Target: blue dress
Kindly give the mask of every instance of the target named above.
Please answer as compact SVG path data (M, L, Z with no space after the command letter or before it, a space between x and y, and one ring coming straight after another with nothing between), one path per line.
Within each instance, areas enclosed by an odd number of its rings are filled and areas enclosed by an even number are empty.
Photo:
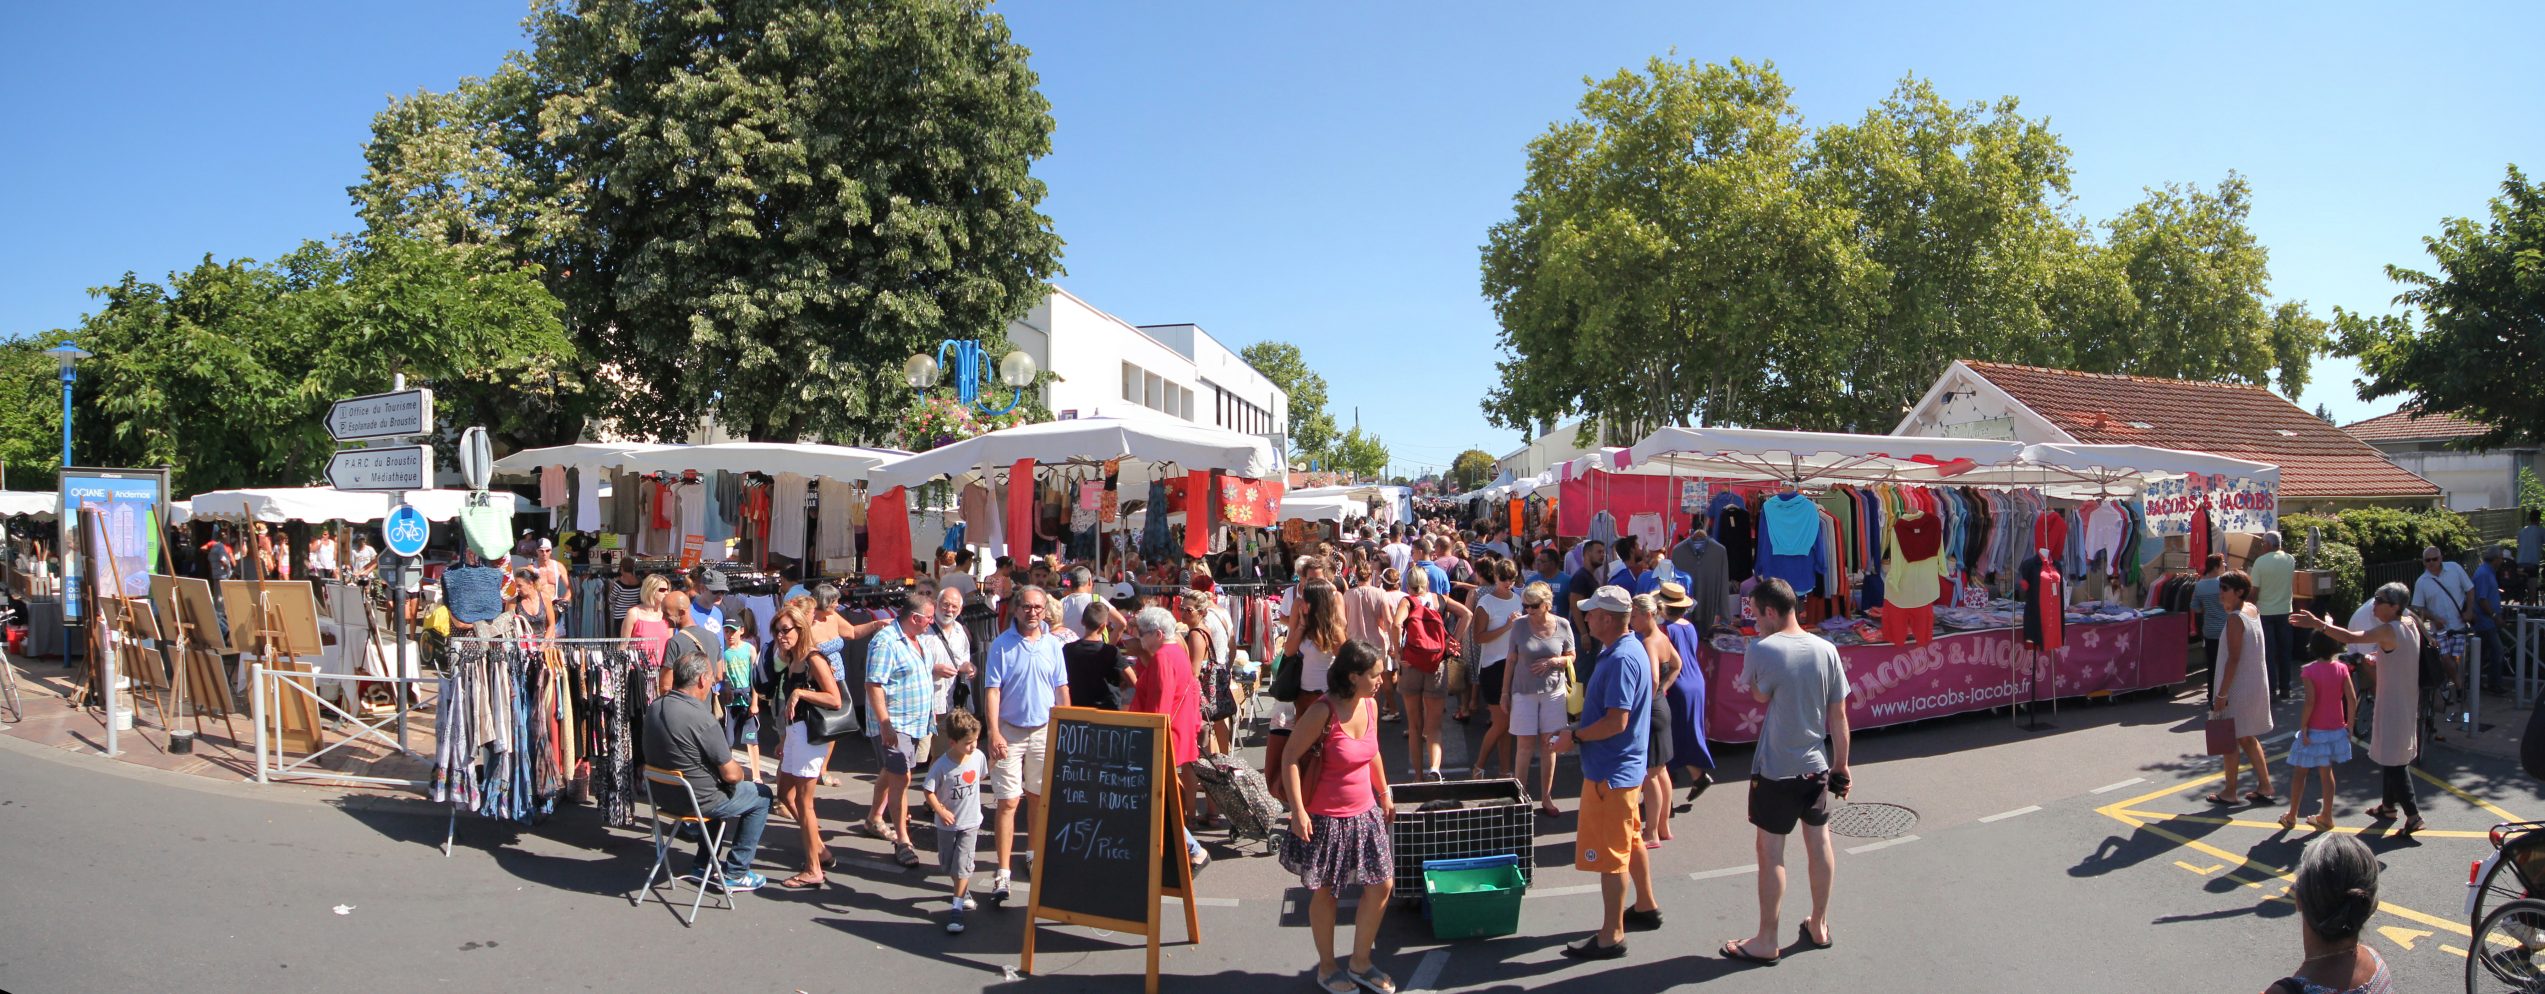
M1703 642L1702 631L1693 624L1684 620L1665 626L1663 630L1682 659L1681 671L1676 680L1663 691L1672 715L1672 762L1676 765L1709 770L1715 768L1705 737L1706 693L1705 675L1698 654Z

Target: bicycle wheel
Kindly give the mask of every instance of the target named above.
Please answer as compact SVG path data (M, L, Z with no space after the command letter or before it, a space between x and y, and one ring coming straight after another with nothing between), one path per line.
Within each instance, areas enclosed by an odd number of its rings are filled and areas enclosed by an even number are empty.
M2533 994L2545 990L2545 970L2540 970L2540 954L2545 954L2545 902L2523 898L2503 904L2479 920L2474 932L2466 967L2466 989L2469 994Z
M2510 902L2530 897L2527 884L2510 853L2519 843L2520 839L2512 839L2505 844L2503 856L2486 872L2475 895L2471 920L2479 923L2493 910Z

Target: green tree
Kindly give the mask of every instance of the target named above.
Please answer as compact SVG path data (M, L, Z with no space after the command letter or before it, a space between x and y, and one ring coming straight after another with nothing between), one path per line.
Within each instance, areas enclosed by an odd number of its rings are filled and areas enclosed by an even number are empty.
M2533 511L2545 511L2545 481L2540 481L2537 475L2529 468L2521 467L2517 475L2517 492L2519 507Z
M1788 87L1769 64L1698 65L1655 58L1645 68L1586 83L1579 119L1557 123L1528 144L1526 175L1509 219L1492 226L1482 250L1482 285L1499 322L1500 380L1481 405L1491 423L1525 432L1579 412L1613 441L1670 423L1756 423L1818 406L1811 396L1827 385L1868 266L1848 235L1846 215L1806 194L1798 167L1809 139Z
M64 331L0 342L0 466L4 466L7 489L39 490L51 488L60 464L61 409L57 362L42 352L70 338Z
M2267 252L2250 231L2251 192L2243 177L2231 172L2214 191L2182 183L2149 189L2145 198L2108 223L2105 249L2124 273L2133 304L2111 326L2079 329L2079 340L2093 358L2081 367L2093 371L2266 385L2274 382L2284 395L2302 392L2313 357L2327 345L2327 323L2309 316L2302 301L2269 306Z
M2327 405L2323 403L2319 402L2313 413L2320 420L2329 424L2334 423L2334 419Z
M1883 433L1897 421L1900 407L1921 397L1946 364L1963 357L2053 365L2067 363L2059 321L2068 296L2093 293L2095 274L2087 271L2086 230L2070 213L2070 152L2044 119L2023 117L2014 97L1956 106L1939 95L1928 81L1911 76L1858 121L1819 128L1805 164L1814 196L1845 211L1869 267L1866 305L1845 312L1857 322L1840 336L1822 381L1844 383L1843 391L1829 392L1806 420L1824 426Z
M882 438L911 397L899 363L947 338L979 338L1001 355L1006 324L1042 300L1061 246L1038 206L1046 191L1029 166L1049 151L1052 120L1026 56L983 0L868 0L691 5L658 0L541 0L527 22L531 48L485 79L465 81L452 94L402 97L375 119L369 177L354 194L373 232L414 232L443 242L499 242L526 261L541 263L597 382L611 385L599 408L624 432L655 438L683 436L707 413L752 439Z
M1495 458L1480 449L1471 448L1460 453L1454 458L1448 471L1442 478L1444 488L1451 493L1463 493L1480 488L1492 482L1495 472Z
M181 494L244 486L300 485L317 481L333 448L323 417L335 399L384 389L403 371L412 386L435 387L448 424L483 411L489 424L539 419L538 405L564 387L531 373L556 367L573 354L558 318L560 306L532 272L486 254L388 236L362 248L309 242L271 264L209 259L159 285L127 273L118 283L91 291L105 303L69 336L96 355L82 365L78 403L99 416L80 418L75 428L81 461L111 465L170 466ZM0 364L0 397L52 380L51 369L27 370ZM13 424L9 446L20 444Z
M1886 431L1952 359L1967 358L2194 379L2270 383L2296 394L2327 333L2301 302L2271 301L2265 253L2250 233L2247 185L2232 173L2216 191L2168 185L2098 230L2071 211L2069 150L2043 119L2024 117L2013 97L1956 106L1914 76L1856 121L1807 130L1772 64L1699 65L1658 60L1589 85L1578 114L1529 142L1526 180L1482 249L1482 285L1499 322L1498 382L1481 404L1490 422L1525 432L1583 414L1588 441L1627 444L1659 425L1689 423Z
M2533 401L2533 386L2545 378L2545 186L2530 181L2513 165L2482 219L2448 218L2424 244L2436 267L2427 271L2388 265L2388 278L2406 287L2393 300L2408 309L2400 315L2373 316L2337 311L2340 351L2358 358L2366 378L2359 389L2364 400L2401 395L2409 408L2456 415L2492 428L2470 445L2496 447L2545 438L2545 406Z
M1384 472L1389 460L1389 452L1383 441L1375 433L1365 434L1360 427L1354 426L1333 444L1329 465L1332 469L1349 475L1356 480L1378 479Z
M1269 340L1253 343L1240 350L1241 358L1287 394L1288 416L1285 428L1293 461L1324 460L1337 437L1337 424L1327 411L1327 382L1306 363L1299 347L1286 341Z

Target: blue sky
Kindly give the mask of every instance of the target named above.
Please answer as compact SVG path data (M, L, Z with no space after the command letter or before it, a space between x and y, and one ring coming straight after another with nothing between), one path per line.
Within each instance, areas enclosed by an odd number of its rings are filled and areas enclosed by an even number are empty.
M2422 264L2420 241L2445 216L2478 213L2510 162L2545 171L2545 63L2531 47L2545 32L2545 5L2188 4L2000 5L1613 3L1096 3L1085 0L1011 0L997 5L1028 47L1058 122L1055 153L1040 164L1073 292L1135 323L1197 322L1234 346L1272 337L1297 342L1331 383L1333 412L1382 433L1403 468L1438 467L1471 444L1500 455L1521 438L1486 426L1474 403L1493 379L1493 317L1478 292L1476 249L1520 182L1525 142L1571 112L1582 82L1672 51L1687 59L1773 59L1811 123L1855 118L1913 71L1959 102L2015 94L2072 147L2079 210L2108 218L2155 184L2247 175L2255 190L2254 228L2271 253L2274 293L2329 308L2387 310L2386 263ZM264 258L355 225L343 188L358 181L368 120L388 96L486 71L519 42L520 2L4 5L0 35L23 42L0 70L0 123L14 150L0 159L0 335L71 325L93 306L84 291L132 269L151 279L210 254ZM2343 422L2389 409L2354 398L2349 364L2322 360L2302 404L2328 403Z

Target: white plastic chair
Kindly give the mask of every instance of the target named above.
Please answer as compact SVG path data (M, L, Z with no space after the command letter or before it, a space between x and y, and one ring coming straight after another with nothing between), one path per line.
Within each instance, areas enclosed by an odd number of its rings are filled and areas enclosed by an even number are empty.
M727 910L737 907L732 890L726 885L722 865L727 853L727 819L716 819L697 814L677 814L663 811L656 791L674 787L688 798L690 812L702 810L693 786L677 771L649 765L642 767L648 805L652 812L651 822L655 859L643 886L631 896L639 907L654 890L655 876L664 875L667 887L683 880L668 864L673 850L682 841L677 834L679 824L694 825L708 840L709 863L700 868L697 896L683 920L684 926L692 926L710 888L725 895ZM678 914L679 910L667 893L663 902Z

